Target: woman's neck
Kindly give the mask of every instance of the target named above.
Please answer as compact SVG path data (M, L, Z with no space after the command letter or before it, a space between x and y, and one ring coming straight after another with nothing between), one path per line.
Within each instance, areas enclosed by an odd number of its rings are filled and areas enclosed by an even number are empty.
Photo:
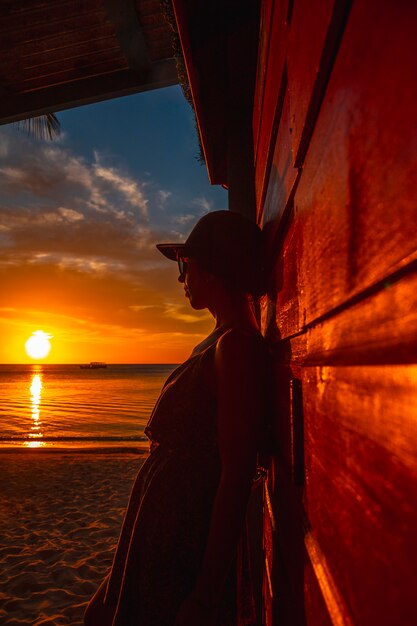
M233 297L229 296L217 301L215 306L209 308L216 321L215 330L225 327L239 326L240 327L252 327L257 328L258 326L253 310L251 302L247 300L244 296Z

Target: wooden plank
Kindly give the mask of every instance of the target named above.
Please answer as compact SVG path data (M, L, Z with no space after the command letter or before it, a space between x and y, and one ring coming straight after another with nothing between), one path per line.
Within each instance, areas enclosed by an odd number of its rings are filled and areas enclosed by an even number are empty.
M273 463L275 474L275 489L270 488L270 497L276 521L276 531L273 536L272 552L273 556L271 577L273 588L273 622L287 626L301 626L305 625L303 596L304 592L304 563L305 559L304 532L300 489L295 487L289 479L286 468L276 458Z
M72 2L74 0L2 0L2 10L5 15L22 14L26 12L31 12L43 8L52 8L61 4Z
M417 253L381 281L377 281L358 295L344 301L342 305L332 309L323 316L306 325L306 309L300 310L300 287L301 279L299 264L302 243L297 223L293 221L289 226L284 245L280 250L276 263L270 274L268 293L261 302L261 329L271 342L277 344L284 339L294 337L288 345L284 342L279 349L283 361L309 365L325 363L335 364L388 363L401 363L414 362L416 340L417 280L415 274L417 270ZM270 257L274 254L273 240L269 252Z
M327 562L326 558L321 549L312 532L310 530L306 532L304 540L309 559L311 564L332 624L336 626L353 626L353 622L341 592L337 586Z
M115 39L115 35L110 22L104 24L88 25L80 25L77 29L73 29L66 32L57 34L53 31L44 33L44 36L34 40L24 41L20 43L16 42L11 48L10 41L5 41L2 36L0 44L1 61L6 65L14 60L30 57L36 58L37 55L48 54L63 48L73 47L78 48L79 45L85 45L92 41L93 44L103 38L108 38Z
M91 38L91 32L90 37L86 37L85 41L74 41L72 37L66 46L59 37L56 40L56 47L49 47L45 41L45 49L37 51L32 50L28 47L21 50L8 51L8 54L1 54L0 61L0 70L3 75L11 74L14 71L23 71L26 69L62 62L72 58L82 58L85 56L95 55L118 46L115 36L112 34L106 35L99 38Z
M292 137L294 153L297 154L303 128L306 118L310 100L320 64L320 60L334 5L336 0L322 0L319 4L312 3L308 0L299 0L294 6L288 45L287 65L288 69L288 81L291 100L291 115Z
M159 11L155 13L149 13L147 14L140 10L140 4L137 8L137 12L140 18L140 23L142 27L144 32L150 30L154 28L163 28L169 33L170 28L167 24L161 12Z
M262 299L260 320L262 332L266 335L271 343L276 343L298 331L302 327L303 321L299 319L299 288L298 257L301 244L295 224L293 220L289 225L286 235L284 244L278 250L275 237L269 237L269 230L274 236L275 225L270 229L267 224L264 230L267 242L267 259L268 267L273 267L269 275L268 294ZM276 262L272 264L275 256Z
M417 351L417 261L412 262L368 291L364 296L345 303L326 317L308 326L303 325L304 314L300 320L296 256L298 243L294 236L294 226L292 225L287 238L287 244L278 261L274 278L276 291L279 290L276 306L271 298L275 297L271 290L270 298L264 300L262 330L276 344L282 361L306 365L331 364L356 364L407 363L414 362Z
M22 15L26 13L31 13L42 10L47 11L48 9L56 11L61 7L70 4L74 5L74 0L2 0L2 9L5 15L9 16L16 15ZM100 6L101 0L81 0L84 4L89 6L90 8Z
M413 272L394 283L387 280L379 291L343 310L337 314L310 328L302 336L294 337L289 343L287 350L291 355L292 362L306 365L333 364L351 365L356 364L403 364L415 362L417 353L417 262L415 262Z
M31 76L15 81L11 82L5 81L5 87L16 94L21 95L37 90L44 90L50 87L55 88L61 85L69 84L73 84L82 79L88 79L116 72L125 71L129 70L127 60L122 56L116 56L110 55L110 59L101 60L100 58L89 62L71 63L69 64L73 66L66 71L46 71L39 76Z
M278 130L276 142L271 164L265 200L263 207L259 207L259 211L257 217L257 221L262 224L263 229L268 228L269 232L269 238L274 238L275 233L290 199L293 191L298 174L298 170L292 166L293 160L291 141L290 114L290 102L288 88L285 92L283 105Z
M265 616L265 625L273 625L273 605L274 587L272 579L273 571L273 549L274 541L273 530L270 513L266 498L268 497L265 492L267 488L267 484L265 482L264 489L264 508L263 548L264 560L263 591L263 601Z
M306 559L304 574L304 597L306 621L305 620L306 626L334 626L329 615L322 593L317 580L317 576L309 559Z
M416 228L417 218L414 145L416 132L412 129L417 98L417 45L412 18L417 16L417 4L410 5L407 12L393 0L386 2L382 12L378 0L355 1L309 149L294 201L302 245L299 264L301 304L308 324L389 273L392 268L416 251Z
M206 37L204 44L196 42L194 51L192 37L196 35L189 27L190 13L185 0L173 0L172 4L174 10L191 94L204 158L208 172L209 179L212 184L225 183L225 172L227 178L227 148L224 143L224 139L227 135L227 126L224 117L225 79L225 39L221 32L211 32L211 38ZM210 110L207 102L212 102L211 113L217 121L213 126L215 133L211 137L207 114ZM216 80L210 79L210 58L217 66L217 73ZM210 96L206 102L204 90L204 81L207 77L206 87L210 90ZM206 27L210 24L213 15L209 10ZM197 17L201 22L207 12L201 11ZM196 33L204 25L197 22ZM207 76L200 76L201 68L207 72ZM216 143L218 152L216 155ZM215 8L211 6L211 11Z
M415 601L415 582L417 574L417 561L409 556L416 553L417 543L415 530L417 522L417 450L417 365L405 366L339 367L303 368L306 480L304 501L311 528L324 555L338 589L343 591L343 597L354 623L375 626L382 624L414 624L417 620L417 607Z
M164 21L161 11L161 5L160 0L136 0L135 2L138 13L141 17L143 16L150 15L159 14Z
M275 384L274 391L275 434L282 470L271 496L278 527L277 536L284 545L279 551L289 577L294 543L297 548L299 542L291 538L291 529L302 517L299 502L287 485L290 479L292 450L290 384L292 378L303 377L303 395L308 417L305 423L305 453L309 488L306 509L314 531L319 524L325 528L340 528L333 506L343 515L346 508L351 509L351 502L346 502L344 488L336 476L332 493L320 490L320 483L323 479L316 466L332 481L335 474L329 460L336 465L346 452L334 430L340 427L349 434L354 430L355 438L349 445L348 450L361 449L362 465L354 470L358 482L367 471L367 449L371 460L374 449L380 450L372 471L381 465L382 481L391 474L395 490L397 478L401 486L402 474L396 475L398 466L405 467L405 477L417 476L417 457L415 447L417 431L417 372L416 367L328 367L331 362L369 362L377 364L384 354L386 360L415 359L416 354L417 278L416 273L410 273L356 305L312 328L307 333L276 345L274 373ZM360 513L356 508L350 521L358 524L357 530L351 533L358 543L356 561L352 566L347 546L339 566L354 572L360 566L359 561L364 558L364 545L372 531L368 528L362 536L364 510ZM307 612L322 610L320 598L306 587L307 623L322 625L316 613ZM382 525L392 517L393 504L385 501L379 503ZM319 522L309 513L312 498L320 506L326 500L326 505ZM326 558L341 547L331 536L323 549ZM352 623L378 624L378 618L362 617L360 606ZM344 604L345 582L337 573L335 585ZM324 366L317 369L321 374L310 379L316 367L299 367L320 359ZM327 398L330 404L323 424L321 404ZM417 485L405 479L403 497ZM359 578L355 575L351 582L352 593L356 593ZM395 523L400 524L403 515L399 502ZM350 612L342 613L342 624L349 623ZM380 532L390 535L395 529L386 527ZM399 579L406 578L411 572L402 572ZM291 281L288 275L288 289L291 294ZM311 427L317 437L312 440ZM388 545L389 552L397 547ZM331 559L330 572L335 568ZM362 507L366 504L362 493ZM352 393L357 397L352 404ZM374 589L374 600L379 590ZM345 423L349 409L349 422ZM366 577L374 575L367 572ZM395 603L393 596L389 601Z
M172 58L168 60L153 63L151 72L146 81L142 82L138 81L138 77L127 71L107 76L100 76L96 78L90 78L30 93L23 98L10 96L0 101L0 123L4 124L48 112L54 112L81 105L101 101L107 99L177 84L178 80L175 62Z
M275 134L278 126L286 85L286 79L284 71L288 32L288 26L286 21L288 6L288 0L275 0L273 7L271 29L268 56L266 62L264 94L263 98L258 142L255 146L255 176L256 192L257 214L260 214L264 199L265 190L264 188L269 175L268 170L272 156L275 143Z
M307 0L301 0L295 3L291 23L291 29L289 38L287 62L288 68L288 80L291 99L291 119L294 159L294 164L298 167L303 164L304 158L317 117L330 74L350 9L351 0L322 0L318 5Z
M83 0L83 2L76 2L68 0L57 3L53 2L38 6L32 6L28 10L18 11L5 11L2 6L2 13L0 23L0 33L12 33L18 31L30 31L46 25L54 25L55 28L59 27L59 23L74 18L81 17L82 19L89 15L102 14L104 10L101 0Z
M291 446L293 435L290 417L291 411L290 382L300 374L299 368L290 369L287 365L283 366L278 360L274 364L273 407L273 412L276 417L274 424L274 436L276 447L276 453L268 469L267 494L265 498L265 508L268 512L268 524L274 529L272 548L272 566L271 577L274 594L272 606L272 623L295 626L304 626L303 595L304 543L304 531L301 499L302 489L292 481L292 466L293 458Z
M102 0L115 32L121 48L126 58L131 69L138 72L149 72L151 60L148 49L135 6L134 0Z
M2 69L2 74L4 85L17 93L27 89L40 87L63 82L67 79L74 79L86 74L91 70L91 74L95 73L97 67L102 67L105 72L120 68L127 69L129 64L115 41L113 45L87 53L78 55L74 54L65 59L63 58L56 61L51 59L48 63L38 64L20 68L19 72L16 72L16 66L8 66Z
M79 28L94 27L100 24L105 24L108 20L107 15L103 8L92 11L86 9L71 14L66 17L56 14L48 19L47 15L43 21L31 26L30 19L27 26L22 25L20 28L14 30L6 29L1 34L2 46L6 47L10 47L43 38L49 36L52 30L55 34L60 34L64 35L70 31L75 31Z
M258 52L257 69L255 85L254 100L253 122L252 126L253 134L254 156L256 158L262 110L267 62L270 38L271 24L272 22L271 17L274 0L262 0L261 7Z

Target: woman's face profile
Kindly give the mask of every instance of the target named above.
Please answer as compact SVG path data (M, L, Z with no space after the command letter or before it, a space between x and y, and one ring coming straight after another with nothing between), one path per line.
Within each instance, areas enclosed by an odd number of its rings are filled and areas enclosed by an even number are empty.
M186 262L184 273L180 275L178 279L180 283L183 283L185 295L189 300L193 309L200 310L208 307L208 302L209 274L205 271L201 269L198 263L195 259L190 259Z

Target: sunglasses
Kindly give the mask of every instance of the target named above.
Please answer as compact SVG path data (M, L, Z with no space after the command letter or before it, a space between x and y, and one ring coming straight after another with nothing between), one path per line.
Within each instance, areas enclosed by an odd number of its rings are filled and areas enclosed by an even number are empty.
M188 268L189 259L185 257L180 257L180 255L177 259L178 267L180 276L183 276L187 270Z

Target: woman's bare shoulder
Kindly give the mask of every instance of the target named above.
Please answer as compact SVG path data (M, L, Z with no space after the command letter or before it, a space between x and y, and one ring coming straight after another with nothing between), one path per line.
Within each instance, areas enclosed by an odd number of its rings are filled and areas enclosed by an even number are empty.
M266 347L266 341L259 329L255 327L245 326L236 326L228 329L222 334L217 343L217 348L224 349L225 347L252 346Z
M216 361L220 364L224 363L225 365L229 364L234 366L238 365L243 366L246 362L246 366L252 369L255 364L258 365L267 359L268 350L266 341L258 329L250 327L235 327L227 330L219 339L216 346Z

